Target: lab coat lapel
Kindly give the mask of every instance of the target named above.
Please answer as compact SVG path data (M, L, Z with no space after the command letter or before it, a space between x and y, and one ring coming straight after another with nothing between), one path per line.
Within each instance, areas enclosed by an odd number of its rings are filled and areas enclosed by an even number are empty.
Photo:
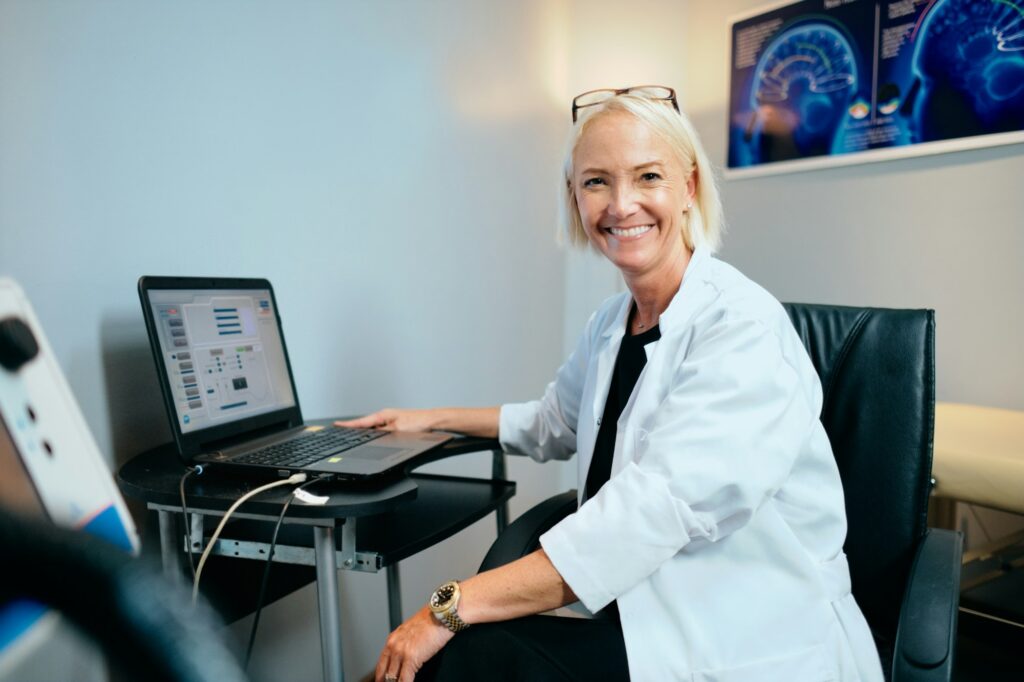
M625 331L626 320L632 300L630 296L625 296L622 306L613 318L614 322L603 330L598 340L598 347L595 351L596 360L592 365L592 373L587 384L592 388L588 395L584 395L583 405L589 405L589 422L586 429L577 429L580 437L577 443L578 469L581 481L585 481L592 457L597 435L600 425L599 421L603 415L612 377L614 366ZM579 490L582 497L584 487L580 484Z
M666 310L659 318L660 339L644 346L647 361L621 414L617 426L616 446L612 466L612 475L617 474L626 463L635 457L632 439L638 429L642 429L646 418L660 404L662 389L667 388L664 379L667 375L664 363L676 355L682 333L693 315L706 301L707 293L702 284L711 255L705 248L698 248L691 257L679 289ZM615 347L616 354L622 338L621 334ZM608 384L601 395L607 396ZM624 335L625 318L621 329ZM603 414L603 403L599 414ZM608 371L610 381L611 367Z
M656 349L661 341L656 341L644 346L647 361L639 376L627 402L620 415L616 428L616 439L611 471L612 476L616 475L628 460L632 460L634 456L631 440L638 426L636 415L642 420L646 413L650 412L650 408L646 404L650 400L651 390L645 390L645 378L650 374L657 376L658 369L651 369L653 359L657 357Z
M648 361L620 418L619 425L629 421L634 424L633 413L639 399L649 400L652 387L644 385L645 376L652 375L659 380L664 374L660 358L678 345L679 335L706 297L702 285L710 259L710 252L703 248L698 248L691 257L678 292L659 320L662 338L645 349L648 354ZM595 353L596 361L592 363L581 405L591 407L588 415L581 408L580 419L590 418L585 428L581 425L577 430L578 435L577 448L579 481L585 481L593 455L593 451L610 386L614 366L624 334L632 299L627 294L612 321L601 333ZM629 438L621 429L617 429L617 444L612 470L613 474L621 468L628 444L624 439ZM580 503L584 492L584 485L579 486Z

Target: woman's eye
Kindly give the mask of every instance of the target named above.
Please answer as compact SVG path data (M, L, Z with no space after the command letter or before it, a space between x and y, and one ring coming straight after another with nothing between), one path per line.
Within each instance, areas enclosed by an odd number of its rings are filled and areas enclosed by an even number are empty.
M591 178L584 181L584 187L592 187L604 184L603 178L594 177L596 178Z
M647 172L640 177L646 182L653 182L661 179L660 174L653 172Z

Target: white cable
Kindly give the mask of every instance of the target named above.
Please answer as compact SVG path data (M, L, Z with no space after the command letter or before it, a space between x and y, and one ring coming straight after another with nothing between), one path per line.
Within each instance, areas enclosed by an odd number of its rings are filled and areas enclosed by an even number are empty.
M196 604L201 576L205 563L230 516L234 513L241 504L254 496L272 488L284 485L294 485L304 483L308 476L304 473L297 473L286 479L275 481L259 487L247 493L241 497L227 510L206 546L197 567L192 592L192 605Z

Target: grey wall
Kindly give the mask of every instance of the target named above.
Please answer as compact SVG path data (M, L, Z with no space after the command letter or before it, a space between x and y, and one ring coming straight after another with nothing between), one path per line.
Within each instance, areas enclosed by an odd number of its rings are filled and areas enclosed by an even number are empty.
M621 286L617 273L591 256L557 249L554 240L558 178L572 95L587 89L651 81L680 82L687 2L542 0L508 3L456 0L246 1L0 0L0 274L16 276L33 302L70 384L112 467L168 437L134 286L140 274L267 276L275 283L303 408L310 417L362 412L382 405L491 404L537 397L598 302ZM306 589L267 608L252 669L256 679L320 679L314 590ZM387 632L384 576L341 574L346 673L353 679L371 670ZM493 517L402 563L402 595L408 616L440 581L473 573L494 534ZM540 466L514 457L509 476L519 483L511 514L575 484L575 463ZM489 458L475 454L431 467L442 473L489 474ZM64 676L83 677L68 659ZM230 629L244 639L248 619Z
M80 404L112 466L168 438L134 286L140 274L267 276L276 286L303 410L310 417L355 413L386 405L487 404L538 396L562 359L564 256L554 245L554 183L566 121L564 11L552 20L547 2L178 2L1 0L0 5L0 272L17 278L34 304ZM271 607L262 625L254 675L266 679L319 679L320 664L314 593L308 589ZM387 632L384 575L341 575L347 672L355 679L371 669ZM494 534L493 517L402 566L406 614L418 607L438 582L473 573ZM515 460L510 472L521 483L513 513L564 488L562 469ZM472 456L437 468L487 474L487 458Z
M1024 409L1024 353L1019 340L1024 336L1024 268L1019 264L1024 253L1024 197L1018 185L1024 170L1024 145L1013 146L723 182L723 193L729 228L721 255L783 300L878 306L935 308L937 324L937 400ZM686 47L684 88L686 105L716 166L725 166L726 150L728 47L727 19L733 15L766 5L761 0L729 0L722 2L692 2L688 4L691 20L682 36Z

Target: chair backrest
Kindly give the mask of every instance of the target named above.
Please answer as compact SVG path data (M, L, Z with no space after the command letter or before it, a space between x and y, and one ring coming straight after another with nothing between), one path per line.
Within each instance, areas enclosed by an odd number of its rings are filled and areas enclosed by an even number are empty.
M934 311L863 308L788 303L786 309L821 378L824 395L821 419L832 445L844 487L849 530L845 546L850 566L853 592L882 650L891 648L895 640L897 620L914 552L925 531L931 475L935 380L934 359Z

